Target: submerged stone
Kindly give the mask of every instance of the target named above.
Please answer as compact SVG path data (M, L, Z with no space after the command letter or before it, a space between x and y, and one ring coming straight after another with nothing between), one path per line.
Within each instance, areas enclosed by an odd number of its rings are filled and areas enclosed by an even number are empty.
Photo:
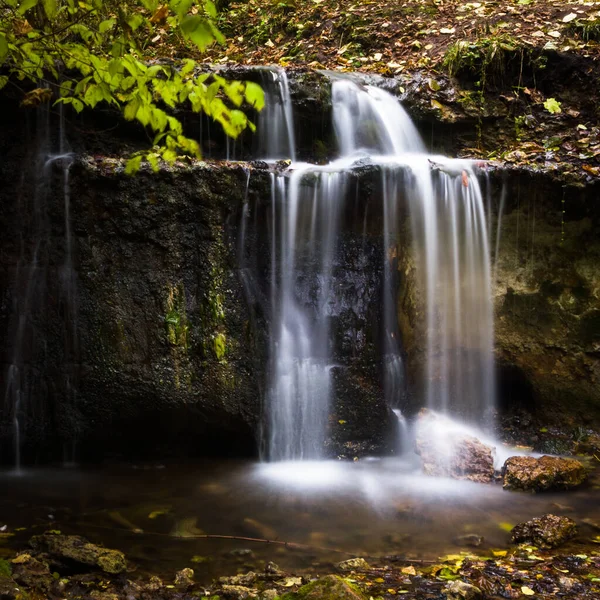
M521 490L539 492L549 490L566 490L571 489L583 483L587 477L585 467L578 461L573 459L544 456L537 458L526 456L517 456L508 458L503 467L504 479L504 489L513 490Z
M477 534L471 533L458 536L454 538L454 544L461 546L480 547L484 541L484 537Z
M512 530L512 534L511 539L513 543L529 543L539 547L548 548L553 548L558 546L573 538L577 533L577 526L574 520L567 517L558 516L550 514L542 516L517 525Z
M81 536L70 536L45 533L31 538L30 545L36 550L48 553L51 558L65 559L90 566L99 568L107 573L116 574L126 571L126 563L124 554L117 550L107 549L91 543Z
M333 575L329 575L312 582L302 587L295 592L288 593L282 596L282 600L365 600L365 597L357 587L337 576Z

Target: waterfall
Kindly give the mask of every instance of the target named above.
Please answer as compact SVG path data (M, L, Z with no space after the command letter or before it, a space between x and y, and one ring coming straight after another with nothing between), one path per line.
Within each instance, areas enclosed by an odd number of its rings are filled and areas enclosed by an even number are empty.
M345 178L343 173L322 171L318 167L302 166L295 169L285 186L284 176L279 176L273 197L272 217L273 221L272 258L279 257L279 265L272 266L273 342L273 377L269 397L270 432L269 455L272 460L315 459L323 456L323 445L327 424L331 383L331 359L328 321L332 282L332 268Z
M328 325L328 312L336 294L331 276L340 218L347 193L347 181L353 161L367 159L380 168L383 221L383 272L382 309L383 335L381 354L384 393L390 410L394 411L402 437L409 437L401 410L406 387L397 312L398 251L412 247L424 303L424 404L434 410L458 416L467 422L491 427L495 400L489 230L489 206L487 211L473 164L469 161L427 155L416 128L396 98L373 86L362 86L349 79L338 79L332 83L333 122L341 157L324 167L292 164L291 175L274 175L271 215L271 249L272 361L270 390L267 403L269 434L269 457L273 460L320 458L326 436L331 397L332 342ZM269 154L275 157L282 130L293 131L284 101L273 104L279 115L270 117ZM412 234L400 229L399 212L408 208ZM401 238L402 234L413 238L407 245Z
M262 77L262 84L265 96L265 105L259 116L258 130L259 136L257 157L269 161L288 159L295 161L295 140L291 101L287 76L285 70L281 68L275 68L261 69Z

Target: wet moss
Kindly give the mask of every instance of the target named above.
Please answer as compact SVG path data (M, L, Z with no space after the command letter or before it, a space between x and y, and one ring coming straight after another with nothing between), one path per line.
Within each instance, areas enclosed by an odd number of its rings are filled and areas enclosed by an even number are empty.
M183 282L169 288L167 295L165 321L168 341L171 345L180 347L184 350L188 349L188 331L189 327L186 309L185 291Z
M4 559L0 559L0 578L7 578L11 577L12 573L12 566L10 562Z
M281 596L281 600L364 600L365 597L359 588L354 584L335 575L329 575L312 582L300 588L295 592L288 593Z

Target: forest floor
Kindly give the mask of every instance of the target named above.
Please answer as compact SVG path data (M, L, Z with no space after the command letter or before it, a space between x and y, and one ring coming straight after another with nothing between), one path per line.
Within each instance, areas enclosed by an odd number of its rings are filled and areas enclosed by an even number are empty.
M421 68L446 70L451 67L453 48L464 44L483 45L497 45L497 51L538 48L579 54L593 59L600 55L600 6L597 2L530 0L483 0L479 2L465 2L461 0L410 0L399 2L384 0L361 1L345 0L314 0L303 2L292 0L251 0L232 4L222 11L220 25L228 40L227 47L216 47L207 55L211 61L250 64L277 64L341 70L361 69L390 75Z

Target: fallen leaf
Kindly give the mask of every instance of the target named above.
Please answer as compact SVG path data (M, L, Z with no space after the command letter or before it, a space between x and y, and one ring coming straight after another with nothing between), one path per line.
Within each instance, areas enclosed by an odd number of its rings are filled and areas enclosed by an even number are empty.
M451 28L442 28L440 29L440 33L445 34L451 34L455 33L455 28L453 27Z
M522 586L521 589L522 594L528 596L533 596L535 593L532 589L526 586Z
M563 17L562 22L567 23L568 23L577 18L577 14L575 13L570 13Z

